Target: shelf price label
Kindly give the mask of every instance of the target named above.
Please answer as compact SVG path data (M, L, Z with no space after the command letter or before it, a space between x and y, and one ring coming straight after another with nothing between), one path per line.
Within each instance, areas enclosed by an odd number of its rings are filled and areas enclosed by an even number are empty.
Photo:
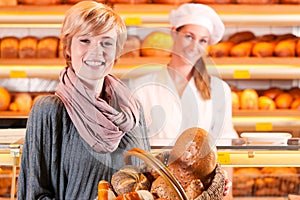
M228 152L218 152L218 162L222 164L231 164L230 155L230 153Z
M9 77L12 78L26 78L27 76L25 71L23 71L19 70L21 71L15 70L11 71L10 72Z
M127 17L126 16L125 21L126 26L137 26L142 24L142 19L139 17Z
M250 79L250 74L249 70L235 70L233 74L233 78L236 79Z
M255 130L258 131L272 131L273 129L273 127L271 122L259 122L261 123L256 123L256 125Z

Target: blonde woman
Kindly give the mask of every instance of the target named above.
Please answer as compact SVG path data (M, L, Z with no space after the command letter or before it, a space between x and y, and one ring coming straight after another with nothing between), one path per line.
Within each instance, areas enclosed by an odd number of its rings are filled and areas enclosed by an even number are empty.
M126 39L126 28L122 19L110 7L91 1L82 1L69 9L66 13L61 32L61 38L63 45L63 50L67 65L60 73L60 81L57 88L56 94L39 98L32 108L28 121L25 141L22 156L20 173L18 181L18 199L95 199L97 195L97 185L100 180L110 181L112 174L123 167L123 156L125 151L134 147L142 148L149 151L149 144L146 133L144 119L141 106L132 98L128 89L119 79L110 74L115 60L119 55ZM139 164L136 159L135 163Z

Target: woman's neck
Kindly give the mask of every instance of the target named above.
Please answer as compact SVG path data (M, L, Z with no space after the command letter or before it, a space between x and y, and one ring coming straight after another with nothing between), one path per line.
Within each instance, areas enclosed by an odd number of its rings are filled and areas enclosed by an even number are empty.
M173 59L171 58L170 62L168 65L168 70L169 74L173 81L177 89L177 91L180 97L182 96L183 92L191 78L192 78L192 72L193 66L184 62L180 59Z
M80 78L85 85L97 95L95 96L100 96L102 91L103 86L104 78L97 80L90 80L88 79Z

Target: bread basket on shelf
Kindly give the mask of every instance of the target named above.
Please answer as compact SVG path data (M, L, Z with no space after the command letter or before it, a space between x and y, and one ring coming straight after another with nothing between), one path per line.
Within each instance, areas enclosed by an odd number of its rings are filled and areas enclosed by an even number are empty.
M142 149L138 148L133 148L126 152L124 158L124 164L127 165L131 165L131 156L134 156L142 160L148 165L152 167L160 176L162 176L169 185L176 195L177 195L178 199L184 200L188 200L188 198L182 186L181 185L171 173L165 165L158 159L148 152Z

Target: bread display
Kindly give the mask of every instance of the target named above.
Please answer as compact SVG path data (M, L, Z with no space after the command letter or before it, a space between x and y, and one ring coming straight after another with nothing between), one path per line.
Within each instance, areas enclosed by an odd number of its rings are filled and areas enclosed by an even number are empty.
M298 174L297 168L293 167L269 167L257 168L248 167L244 168L234 168L233 185L233 196L263 196L267 197L286 196L289 194L294 194L298 192L298 188L300 181Z
M3 37L1 40L1 45L0 50L1 54L1 58L18 58L19 46L19 38L11 36L7 36L9 37Z
M35 58L37 54L37 49L38 39L36 37L30 36L26 36L28 37L21 38L19 42L19 57L22 58Z
M40 58L53 58L57 57L58 51L59 42L59 38L55 37L48 36L50 37L44 37L39 40L37 48L37 57Z

